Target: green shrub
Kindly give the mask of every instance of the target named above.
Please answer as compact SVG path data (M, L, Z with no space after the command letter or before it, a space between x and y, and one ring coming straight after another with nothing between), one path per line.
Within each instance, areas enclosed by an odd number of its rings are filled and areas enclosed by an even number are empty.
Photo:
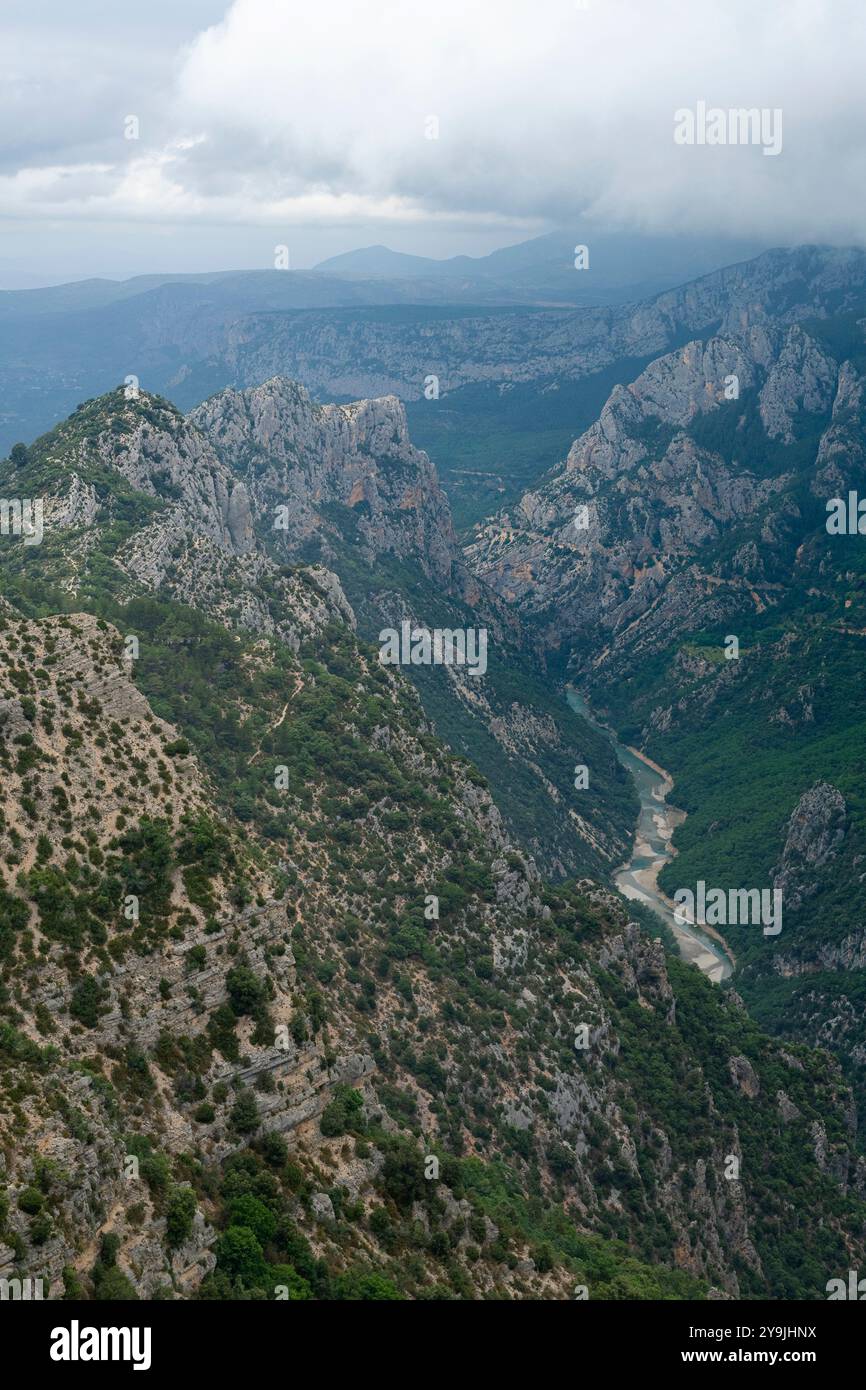
M197 1206L195 1193L189 1186L179 1186L172 1189L169 1195L166 1213L166 1240L170 1248L175 1248L183 1244L189 1237L192 1231Z
M97 1025L106 1002L107 992L95 977L89 975L82 978L73 991L70 1002L69 1011L71 1016L91 1029Z
M259 1122L258 1106L253 1092L245 1088L239 1095L231 1111L229 1121L230 1126L237 1134L247 1134L252 1133L258 1128Z
M335 1088L334 1097L322 1113L320 1124L322 1134L326 1137L335 1137L350 1131L356 1132L363 1131L364 1126L362 1114L363 1098L360 1092L345 1084L338 1084Z

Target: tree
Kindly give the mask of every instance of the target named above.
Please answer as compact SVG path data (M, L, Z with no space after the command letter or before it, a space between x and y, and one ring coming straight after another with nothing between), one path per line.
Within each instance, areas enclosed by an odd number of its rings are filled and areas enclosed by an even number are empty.
M130 1281L115 1264L120 1247L120 1239L114 1231L103 1234L99 1255L92 1270L94 1290L94 1298L99 1301L129 1301L138 1299L138 1294Z
M32 1185L24 1188L18 1196L17 1202L19 1209L30 1215L34 1215L40 1211L44 1204L44 1196L37 1188Z
M232 1201L229 1211L230 1225L250 1229L263 1247L272 1239L277 1229L277 1220L273 1213L256 1197L251 1194L243 1194Z
M116 1263L116 1258L120 1248L120 1237L114 1232L108 1232L102 1235L100 1250L99 1263L106 1268L113 1267Z
M381 1175L382 1187L400 1206L406 1208L414 1201L422 1198L425 1193L425 1183L423 1175L423 1157L411 1141L400 1137L394 1137L389 1143Z
M140 1168L141 1175L151 1192L159 1192L165 1190L168 1184L170 1173L170 1165L166 1155L159 1152L149 1152L141 1159Z
M189 1186L179 1186L173 1188L169 1196L166 1215L166 1239L170 1248L176 1248L186 1242L191 1234L197 1205L194 1191Z
M238 965L227 972L226 985L232 1009L239 1016L253 1014L264 1002L265 993L263 984L248 966Z
M249 1285L258 1281L263 1284L268 1276L261 1245L252 1231L244 1227L232 1226L219 1238L216 1247L218 1267L231 1276L240 1280L242 1284Z
M4 888L0 887L0 959L8 959L12 953L14 933L26 927L29 919L29 911L28 906L23 900L8 893Z
M139 826L126 832L120 839L119 845L123 858L123 867L127 891L137 895L158 915L165 910L171 893L172 840L168 822L143 816L140 820Z
M288 1158L288 1146L282 1136L274 1131L269 1131L262 1139L260 1149L264 1161L271 1167L280 1168L284 1166Z
M350 1270L339 1277L336 1283L336 1297L341 1300L362 1301L400 1301L404 1297L391 1282L378 1274L354 1270Z
M22 468L26 466L29 461L29 455L26 444L19 442L13 445L10 454L10 458L13 464L17 468Z
M253 1133L258 1127L259 1121L258 1106L254 1095L250 1090L244 1089L240 1093L230 1115L230 1126L239 1134Z
M94 1273L94 1296L97 1301L138 1301L138 1295L130 1281L118 1267L114 1266Z
M204 944L199 943L194 946L187 952L185 962L186 968L190 973L203 969L207 962L207 952Z
M335 1088L334 1099L325 1107L320 1120L321 1133L326 1137L334 1137L349 1131L361 1132L364 1128L362 1113L363 1097L356 1089L344 1084L338 1084Z
M51 1218L45 1210L37 1213L30 1223L29 1236L32 1244L37 1245L45 1244L52 1232L53 1226Z
M273 1283L274 1289L279 1291L276 1296L281 1299L292 1301L310 1300L312 1296L312 1290L306 1280L300 1276L292 1265L272 1265L270 1273Z
M71 997L69 1009L70 1015L90 1028L97 1026L105 1000L105 989L93 976L85 976L74 989Z

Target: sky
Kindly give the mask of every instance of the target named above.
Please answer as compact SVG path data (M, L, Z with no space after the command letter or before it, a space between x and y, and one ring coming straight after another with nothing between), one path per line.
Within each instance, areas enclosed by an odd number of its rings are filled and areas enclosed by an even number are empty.
M863 74L866 16L863 0L466 0L159 0L109 6L98 0L2 0L0 27L0 289L50 284L74 278L274 266L274 247L286 245L292 268L306 268L335 253L376 243L424 255L482 254L555 228L610 226L668 234L720 234L783 245L808 241L866 245L866 103ZM682 143L674 130L701 102L711 109L758 108L774 123L774 154L759 143Z

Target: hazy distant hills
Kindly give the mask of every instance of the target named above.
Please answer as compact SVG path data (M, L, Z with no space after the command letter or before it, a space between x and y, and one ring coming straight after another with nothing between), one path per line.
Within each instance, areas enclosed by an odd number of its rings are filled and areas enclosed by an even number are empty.
M590 228L568 232L555 232L476 258L463 255L441 260L395 252L384 246L372 246L327 259L315 267L318 272L354 280L373 278L420 281L475 288L486 296L518 297L528 303L583 304L616 303L651 295L728 264L754 256L763 248L756 243L725 240L654 237ZM575 271L575 247L586 246L589 253L589 270Z
M760 244L719 239L645 237L621 232L554 232L478 257L463 255L442 259L402 253L381 245L362 248L323 260L311 270L250 269L189 273L144 274L120 281L94 278L43 288L0 291L0 320L99 309L143 296L168 285L193 290L197 297L254 308L313 307L329 304L349 307L357 303L485 301L538 303L550 294L559 303L598 303L650 294L759 253ZM589 271L575 272L575 245L589 248Z
M129 373L188 408L224 386L252 384L239 370L238 349L253 336L258 350L271 331L267 321L249 325L250 316L300 314L303 330L308 312L339 313L340 332L370 309L502 312L613 306L645 298L715 268L748 257L756 248L731 242L670 240L613 234L583 235L590 253L589 270L574 269L575 234L554 233L477 258L462 256L440 261L372 247L327 260L311 271L258 270L141 276L125 281L93 279L41 289L0 292L0 454L19 440L28 441L66 416L79 402L112 388ZM291 373L305 380L303 368L287 366ZM273 330L282 335L286 321L278 318ZM345 391L346 398L358 394L355 384ZM363 372L370 364L361 359L355 368ZM329 321L322 326L326 337L333 331ZM304 382L315 392L318 380Z

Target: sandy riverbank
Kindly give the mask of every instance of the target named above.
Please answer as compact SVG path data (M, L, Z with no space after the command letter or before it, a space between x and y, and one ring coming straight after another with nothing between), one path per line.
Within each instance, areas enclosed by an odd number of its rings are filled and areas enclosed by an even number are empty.
M675 786L671 773L636 748L619 742L613 729L595 717L587 703L575 688L570 686L567 697L571 707L610 738L619 760L629 771L639 796L641 808L629 858L614 875L616 886L626 899L644 903L656 913L672 933L683 958L694 964L714 982L719 983L730 975L735 965L733 954L718 931L701 923L686 924L677 920L677 907L658 887L658 875L676 852L671 842L675 830L687 818L684 810L668 804L666 799Z
M666 804L664 800L674 788L674 779L669 772L638 749L630 745L626 745L630 753L664 780L659 797L659 806L653 817L659 837L664 840L669 857L673 858L678 852L671 842L675 828L686 820L687 814L684 810ZM657 858L646 868L632 872L632 876L650 903L653 893L674 914L679 911L678 906L659 886L658 877L666 862L665 858ZM725 939L717 929L703 922L692 922L692 926L696 927L722 949L733 970L736 966L736 957ZM713 977L718 973L711 968L712 954L698 951L686 952L692 960ZM651 855L652 847L638 836L633 850L636 855Z

